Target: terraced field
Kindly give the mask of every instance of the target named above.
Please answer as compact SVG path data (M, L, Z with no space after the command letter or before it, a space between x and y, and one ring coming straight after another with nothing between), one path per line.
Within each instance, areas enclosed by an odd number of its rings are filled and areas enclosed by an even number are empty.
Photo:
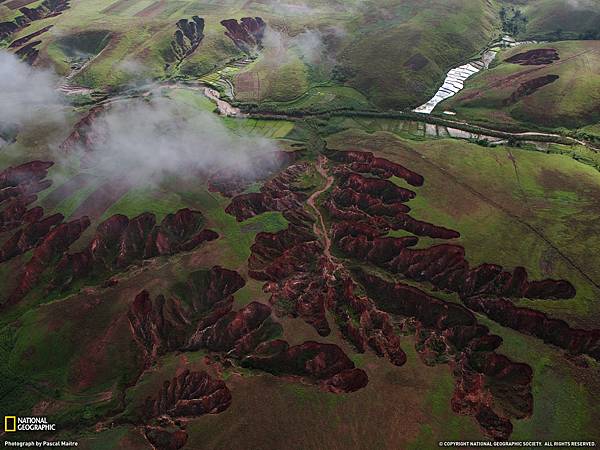
M501 52L498 56L497 63L493 68L474 77L465 90L453 98L442 104L441 108L450 109L457 112L460 117L483 123L501 125L507 127L532 124L548 128L578 128L596 123L600 118L598 114L600 78L597 71L600 66L600 47L597 41L568 41L570 42L548 43L521 47ZM515 55L546 48L556 50L559 60L540 65L512 64L506 60ZM527 87L527 83L535 83L535 80L543 80L545 76L556 76L556 80L547 85Z

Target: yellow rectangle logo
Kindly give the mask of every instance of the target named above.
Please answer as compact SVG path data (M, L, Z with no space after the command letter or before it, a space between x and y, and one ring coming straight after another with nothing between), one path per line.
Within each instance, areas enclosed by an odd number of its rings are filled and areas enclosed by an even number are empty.
M16 425L17 419L16 421L16 416L5 416L5 422L4 426L5 432L15 432L16 430Z

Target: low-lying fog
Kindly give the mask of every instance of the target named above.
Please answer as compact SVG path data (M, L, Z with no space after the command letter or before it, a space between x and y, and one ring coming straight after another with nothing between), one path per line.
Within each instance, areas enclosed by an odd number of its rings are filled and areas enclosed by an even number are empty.
M232 169L239 172L249 172L258 154L275 151L277 148L273 142L263 138L241 137L234 134L224 126L222 120L212 113L188 107L161 95L157 91L147 98L117 101L92 124L92 135L99 137L93 140L89 148L80 150L93 155L94 167L113 173L123 173L140 181L146 181L159 178L165 174L177 173L182 175L196 172L203 169L211 170Z
M159 182L165 174L187 174L205 170L213 171L229 169L247 173L251 171L256 155L277 150L275 143L265 138L243 137L232 133L216 115L207 111L202 111L168 98L157 86L150 94L142 98L117 100L109 104L92 124L90 132L94 139L75 150L87 155L86 160L91 163L95 173L123 176L134 182ZM68 108L60 107L53 111L52 117L47 116L48 105L64 106L66 100L56 91L61 79L49 71L31 67L6 51L0 51L0 127L19 126L28 123L41 123L50 120L65 128L64 137L68 136L71 131L64 115ZM73 157L72 153L67 154L56 147L53 157L55 161Z
M10 52L0 49L0 128L12 126L19 126L31 120L48 120L48 107L60 106L60 97L55 89L58 79L51 71L34 68L23 62Z

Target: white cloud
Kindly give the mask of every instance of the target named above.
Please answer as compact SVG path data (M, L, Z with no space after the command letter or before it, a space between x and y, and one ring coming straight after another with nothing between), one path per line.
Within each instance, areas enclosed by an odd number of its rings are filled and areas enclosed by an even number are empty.
M49 113L49 109L56 108L61 104L60 97L56 90L58 79L52 72L35 68L21 61L14 55L4 50L0 50L0 126L21 125L29 121L36 120L43 120L60 118Z

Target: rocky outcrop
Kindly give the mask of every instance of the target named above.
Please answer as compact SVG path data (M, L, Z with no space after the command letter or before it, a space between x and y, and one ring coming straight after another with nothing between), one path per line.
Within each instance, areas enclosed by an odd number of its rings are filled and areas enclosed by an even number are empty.
M194 15L191 20L185 19L180 19L177 23L177 29L171 42L171 49L176 60L181 61L192 54L200 44L204 37L204 28L205 24L204 19Z
M474 416L485 433L494 440L506 440L512 432L511 419L522 419L531 415L533 408L533 398L531 392L532 370L527 364L516 363L494 351L501 344L501 338L490 334L487 328L478 324L474 314L463 306L436 298L416 288L400 283L391 283L357 269L355 275L370 297L375 300L377 307L390 314L415 320L419 342L417 349L427 364L450 361L454 367L456 387L452 402L452 408L456 413Z
M216 319L215 315L211 315L208 320L204 320L200 322L196 331L190 339L186 350L197 350L203 348L215 352L226 352L231 355L237 357L250 353L262 342L280 334L282 330L280 325L271 319L271 308L261 303L253 302L238 311L231 311Z
M88 275L93 272L105 274L120 270L146 259L158 256L169 255L192 250L204 242L218 239L218 234L211 230L203 229L204 219L201 213L187 209L178 210L175 214L168 214L158 226L154 214L144 213L132 219L122 215L113 215L98 226L96 232L86 249L79 253L65 255L59 263L52 284L53 288L66 288L75 280Z
M20 30L23 26L24 25L20 25L16 20L14 21L4 22L0 22L0 39L4 39L14 33ZM22 16L20 16L24 18L26 17Z
M559 79L559 75L552 75L547 75L526 81L520 84L516 91L513 92L510 97L504 100L503 103L505 106L509 106L517 102L523 98L530 95L534 94L538 90L543 87L552 83Z
M85 116L76 123L71 133L64 142L60 145L60 149L66 152L71 152L80 149L87 150L93 147L94 144L99 142L103 139L99 130L93 127L94 122L105 112L105 106L99 105L90 109Z
M300 213L302 198L295 197L293 176L278 191L292 201L285 206L285 215L294 218L287 229L276 233L258 233L249 260L250 276L266 282L263 289L271 294L270 301L277 313L300 317L324 336L331 332L325 311L331 312L343 336L361 353L369 349L400 367L407 359L400 345L399 331L415 331L417 351L426 364L451 363L456 379L456 389L452 401L453 411L474 417L487 435L494 440L506 440L512 432L512 420L528 417L533 409L531 390L532 370L528 365L514 362L495 351L503 340L478 323L473 312L461 305L436 298L414 287L399 283L392 283L358 269L351 275L327 253L323 236L317 237L318 227L314 221ZM453 239L460 236L458 232L411 218L407 204L417 194L389 180L394 175L414 186L423 185L423 178L401 166L368 153L353 152L329 152L328 156L339 163L333 170L337 181L323 205L330 215L332 243L345 255L417 281L431 283L435 289L458 293L468 307L470 300L492 296L562 299L574 297L575 289L569 282L560 280L531 281L522 266L508 272L496 264L485 264L472 268L466 259L464 249L458 245L443 244L421 249L414 249L420 235L440 239ZM295 366L289 353L295 354L300 351L282 341L267 341L243 359L243 364L277 373L305 376L311 372ZM279 207L270 202L270 189L262 189L257 195L235 197L227 210L241 220ZM415 236L389 237L390 229L407 231ZM360 283L366 295L356 295L353 278ZM590 351L595 351L595 344L589 341L576 341Z
M249 261L249 267L254 277L266 281L276 281L284 277L289 276L301 270L303 263L310 263L305 256L311 259L315 259L321 250L321 246L316 242L316 238L309 228L301 225L292 223L284 230L274 233L258 233L251 248L251 255Z
M186 369L179 372L170 380L165 381L155 397L147 397L143 407L140 411L141 419L145 422L144 431L145 436L156 450L177 450L183 447L189 438L184 425L187 420L210 414L219 414L231 406L232 396L230 391L222 380L213 378L204 371L192 371Z
M388 180L378 178L366 177L349 171L347 166L336 171L340 178L338 186L333 189L330 199L325 205L332 217L338 220L370 222L382 230L404 230L419 236L425 236L442 239L451 239L460 237L459 232L414 219L408 213L411 209L403 203L415 197L415 192L400 187ZM420 182L417 178L404 174L405 177L410 179L415 183Z
M183 418L196 417L208 414L217 414L222 412L230 406L232 398L231 393L223 381L211 378L206 372L199 372L186 370L169 381L165 381L162 388L156 397L147 399L144 411L147 419L166 415L172 418Z
M365 193L349 188L344 188L336 187L332 193L332 198L337 207L347 210L356 211L360 216L360 212L372 215L376 215L395 216L409 212L410 208L401 202L385 202L380 199L369 194ZM368 216L364 215L365 219Z
M405 202L415 198L416 193L407 189L398 186L390 181L376 178L368 178L358 174L352 173L342 177L339 183L340 188L345 189L350 189L360 193L378 197L384 204L391 204Z
M529 308L517 307L509 299L480 296L465 299L464 303L473 310L482 313L502 325L541 339L545 342L567 350L572 355L586 354L600 361L600 330L593 330L573 329L565 321L551 318L541 312Z
M33 161L17 166L12 166L0 172L0 203L8 198L16 196L36 193L49 187L50 182L46 180L48 169L55 163L44 161Z
M1 211L0 212L0 233L12 230L20 226L25 223L30 223L39 220L43 215L43 211L41 207L36 207L28 210L28 205L36 201L37 196L33 195L18 195L5 202Z
M354 364L338 346L309 341L299 345L290 347L287 342L280 340L275 340L261 344L252 355L248 356L241 361L245 367L260 369L278 375L294 375L310 379L317 383L326 390L337 393L346 393L355 391L366 386L369 379L363 370L356 368Z
M354 274L365 288L368 295L376 300L377 307L390 313L407 317L413 317L426 327L441 330L456 326L470 327L476 324L476 320L474 314L464 307L455 303L451 303L435 298L416 288L400 283L392 284L372 275L359 271Z
M69 0L43 0L41 4L34 8L22 7L18 10L23 14L16 17L13 21L0 23L0 39L3 39L27 26L32 22L43 19L58 16L71 6Z
M4 243L0 249L0 262L2 262L24 253L36 247L50 231L52 228L62 222L64 218L61 214L55 214L46 218L36 221L25 226L17 231Z
M208 187L211 192L218 192L227 197L232 197L240 194L248 188L253 183L259 181L264 181L292 163L298 156L296 152L278 151L273 152L262 153L254 157L248 162L249 167L245 164L239 167L234 166L220 169L210 175L208 182Z
M243 17L240 22L234 19L230 19L222 20L221 23L226 29L225 35L231 39L239 49L248 54L253 54L262 48L262 43L267 24L259 17Z
M179 349L185 342L187 338L187 329L189 325L189 320L186 312L178 299L171 299L167 301L163 295L157 296L153 302L145 289L136 296L128 311L128 317L132 334L145 354L146 367L150 366L158 356L172 350Z
M436 288L458 293L462 298L478 295L494 295L512 297L545 298L566 299L575 296L575 289L569 282L560 280L529 281L526 270L518 266L512 273L503 270L501 266L490 264L484 264L471 269L465 258L464 250L461 246L445 244L419 250L408 248L416 243L412 238L394 238L378 237L378 231L364 224L358 227L350 223L341 223L333 227L334 241L340 250L352 257L370 262L387 269L391 272L402 274L414 280L431 282Z
M16 49L15 54L21 59L29 64L33 64L37 58L39 51L36 47L42 42L41 40L31 41L33 39L45 33L51 29L54 25L49 25L35 32L21 38L14 40L9 46L10 49Z
M388 316L384 313L375 309L368 299L358 299L352 295L352 285L344 289L346 277L343 282L336 283L332 273L335 269L331 264L331 260L324 254L325 248L314 232L314 218L303 209L302 202L306 196L297 180L308 173L309 167L306 163L292 165L272 180L265 183L256 196L242 195L234 198L226 211L242 220L267 210L282 210L290 225L286 229L275 233L258 233L252 246L248 264L250 277L266 282L262 290L271 294L270 301L277 314L301 318L322 336L327 336L332 332L326 316L327 309L334 313L344 336L363 353L369 347L379 356L388 358L393 364L401 365L407 360L399 344L399 338L394 331ZM273 197L292 200L280 207ZM395 198L395 185L389 188L391 198ZM249 203L249 198L256 198L259 202Z
M14 40L9 46L9 48L18 48L24 45L30 41L30 40L43 34L53 28L53 25L48 25L35 32L18 39Z
M185 282L175 286L176 295L167 297L159 295L153 301L146 290L141 291L131 304L127 315L131 328L132 335L144 353L145 364L147 368L154 363L157 357L167 352L187 348L191 337L203 332L206 337L209 333L208 328L230 313L233 303L232 294L244 286L245 282L237 272L216 266L209 270L203 270L192 273ZM213 338L221 342L230 338L225 338L213 329ZM243 339L245 335L243 331L228 330L239 339ZM236 325L244 327L243 316ZM222 321L219 330L221 332L226 321ZM203 346L203 340L198 348Z
M45 0L37 7L32 9L25 7L20 8L20 10L30 21L34 21L43 19L49 17L53 17L59 15L63 12L70 7L69 0Z
M271 294L270 301L278 315L284 315L301 318L322 336L327 336L332 332L326 316L327 309L333 313L344 337L354 344L358 351L363 352L369 348L381 357L387 357L394 365L403 365L407 358L400 347L399 337L395 332L387 314L374 308L368 298L359 298L353 295L353 284L349 278L343 277L338 282L332 274L334 270L322 244L313 231L314 219L298 205L285 211L284 216L290 223L287 229L274 233L258 233L251 248L251 255L248 262L250 276L258 280L265 281L264 291ZM287 189L294 189L296 178L306 171L296 171L297 165L284 172Z
M159 255L173 254L183 251L188 251L194 248L201 243L208 240L213 240L218 237L217 233L209 230L202 230L204 223L204 218L200 212L191 210L186 208L178 211L174 214L167 214L156 231L155 249L150 252Z
M91 224L87 216L80 219L58 225L44 237L41 243L36 247L30 260L23 268L18 276L18 281L17 286L10 295L7 302L3 306L12 304L17 302L27 295L32 288L36 285L41 275L55 263L81 235L86 228Z
M463 247L456 245L444 244L417 250L411 248L419 241L413 236L398 238L386 236L388 229L401 229L418 236L426 236L442 239L452 239L460 236L455 231L417 220L409 216L404 209L403 202L415 197L415 193L399 187L387 180L378 178L367 178L351 171L353 164L372 163L375 159L371 153L354 152L336 152L331 156L345 164L337 168L339 184L332 192L330 200L325 204L333 218L339 221L332 226L333 243L348 256L377 265L390 271L418 281L431 282L436 288L457 293L463 298L479 295L491 295L511 297L546 298L565 299L575 296L575 289L569 282L553 280L529 281L526 270L519 266L511 273L494 264L483 264L474 268L469 267ZM417 184L424 181L408 173L402 168L400 172Z
M317 382L327 390L338 393L351 392L365 386L367 382L366 374L355 367L349 358L335 345L308 342L292 348L285 341L275 340L282 332L282 326L271 317L271 307L258 302L252 302L237 311L232 311L233 298L232 294L244 285L244 280L235 272L216 267L208 271L201 271L191 274L186 282L173 288L176 296L167 301L161 294L153 302L147 291L140 292L130 306L128 314L132 335L144 352L147 368L155 361L158 356L168 351L178 350L185 351L207 350L216 361L239 363L247 367L266 370L272 373L298 375ZM189 416L196 412L205 413L212 410L212 406L206 406L206 401L195 402L192 409L177 406L179 398L176 393L182 383L178 381L170 384L158 398L149 402L147 408L151 417L166 414L172 417ZM268 352L271 358L270 362L266 362L266 350L275 348L283 352L277 355ZM196 409L196 403L200 404L200 409Z
M395 163L383 158L375 157L372 152L360 151L331 151L327 156L332 160L337 162L346 164L348 169L355 172L364 173L369 173L380 178L390 178L393 176L404 179L407 183L415 187L422 186L424 182L424 178L420 175L399 164Z
M178 450L184 446L188 440L188 436L187 432L178 429L173 431L160 427L146 427L144 431L146 438L155 450Z
M228 214L234 215L239 222L243 221L260 214L269 211L278 211L282 212L290 210L302 209L302 203L307 197L304 193L294 190L292 186L295 180L307 171L308 167L307 163L293 164L287 168L276 177L264 183L259 192L255 193L242 194L234 197L225 210Z
M225 313L229 311L233 302L233 294L245 285L245 281L237 272L216 266L208 271L205 270L192 273L185 282L177 286L177 290L194 311L197 317L215 310L226 309Z
M335 311L342 333L360 352L367 348L369 324L384 316L383 323L377 333L377 345L371 347L380 355L388 348L399 348L393 329L399 325L405 331L415 331L417 351L426 364L451 363L456 380L456 387L451 406L455 412L473 416L488 436L495 440L506 440L512 432L512 420L529 417L533 409L531 390L532 369L526 364L516 363L495 352L503 340L478 323L471 310L482 313L499 323L566 349L573 355L585 354L598 358L598 331L574 330L562 321L552 319L533 309L519 308L505 298L566 299L575 296L575 289L569 282L561 280L532 281L522 266L508 272L494 263L471 267L466 259L464 248L458 245L443 244L421 249L414 249L420 235L449 240L460 236L457 232L413 219L408 215L409 209L404 203L415 197L413 193L387 181L391 177L392 169L377 171L374 167L372 154L359 152L330 152L329 156L340 164L334 170L338 181L324 205L334 223L331 227L332 243L345 255L417 281L430 283L435 289L457 293L468 308L436 298L414 287L399 283L391 283L357 268L352 274L365 290L366 297L357 297L351 292L352 280L339 281L338 290L330 291L329 308ZM389 229L408 231L415 236L389 237ZM412 185L419 185L423 182L402 171L403 178ZM362 309L373 310L370 321L363 317Z
M377 309L371 299L365 296L358 296L354 294L355 285L351 278L347 277L334 284L328 291L327 300L328 308L335 313L340 330L346 339L351 342L359 353L364 353L367 347L371 348L378 357L386 357L393 365L402 366L406 361L406 355L400 345L400 338L395 329L389 314Z
M17 166L12 166L0 172L0 233L17 228L23 224L37 222L43 215L43 211L39 206L28 210L28 205L35 202L37 198L35 194L46 189L51 185L51 181L46 179L49 169L53 164L52 162L38 161L33 161Z
M301 318L316 329L321 336L327 336L331 330L325 315L326 287L326 280L323 276L323 265L327 263L323 258L323 247L311 230L312 218L299 213L293 216L289 213L285 215L292 221L287 229L274 233L258 233L251 248L251 255L249 261L250 277L267 282L263 287L264 291L271 294L270 303L274 305L278 314Z
M544 65L551 64L560 59L557 49L547 48L545 49L534 49L514 55L506 59L505 62L523 65Z
M15 53L20 59L30 65L34 63L37 58L39 51L36 47L43 41L38 40L29 43L18 49Z

